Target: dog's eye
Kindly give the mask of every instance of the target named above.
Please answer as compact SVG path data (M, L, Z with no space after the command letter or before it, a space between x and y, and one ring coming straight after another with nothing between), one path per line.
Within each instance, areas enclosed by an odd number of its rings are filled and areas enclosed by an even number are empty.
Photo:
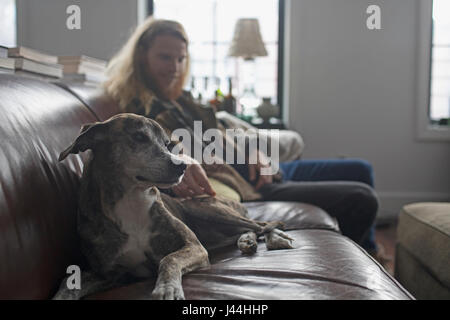
M147 136L144 134L140 132L137 132L132 135L133 140L134 140L138 142L147 142L148 140Z

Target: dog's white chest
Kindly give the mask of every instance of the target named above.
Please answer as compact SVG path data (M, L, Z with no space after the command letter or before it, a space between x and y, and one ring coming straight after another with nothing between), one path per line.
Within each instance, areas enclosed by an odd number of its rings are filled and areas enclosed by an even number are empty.
M120 250L117 257L120 261L120 264L133 269L142 264L147 259L145 252L150 250L150 237L151 221L149 211L156 199L156 194L152 193L153 194L137 194L126 196L117 203L113 215L115 220L120 227L121 231L128 235L127 241Z

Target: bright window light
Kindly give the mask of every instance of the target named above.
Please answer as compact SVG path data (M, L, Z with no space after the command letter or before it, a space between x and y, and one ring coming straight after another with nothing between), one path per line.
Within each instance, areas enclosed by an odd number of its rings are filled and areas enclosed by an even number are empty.
M8 47L16 47L16 5L15 0L0 0L0 45Z
M433 122L437 122L442 119L446 119L450 118L450 0L433 0L433 26L432 49L431 88L430 103L430 118Z
M233 36L235 23L240 18L258 18L262 37L268 52L268 56L255 58L255 91L259 97L270 97L275 103L277 98L278 39L278 0L182 0L154 0L154 17L175 20L181 23L186 30L190 41L191 67L191 75L194 79L196 90L206 91L202 94L211 99L218 86L225 94L228 89L228 77L233 78L233 94L238 96L242 89L237 76L239 65L235 58L226 56ZM205 89L205 78L208 78L208 88Z

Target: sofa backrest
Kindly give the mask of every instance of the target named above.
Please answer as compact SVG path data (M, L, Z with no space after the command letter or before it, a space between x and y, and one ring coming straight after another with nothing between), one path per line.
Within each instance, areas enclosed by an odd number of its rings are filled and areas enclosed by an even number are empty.
M95 115L99 120L99 121L103 121L108 119L112 116L121 112L119 105L110 98L105 93L101 88L89 86L77 83L66 83L60 82L55 84L60 86L71 93L82 101Z
M81 125L101 120L81 100L78 96L60 86L42 81L11 75L0 74L0 299L48 299L56 290L69 265L82 263L76 231L76 215L79 180L83 167L81 155L72 155L62 162L58 162L59 153L70 145L79 132ZM110 111L106 109L102 118ZM100 114L102 106L98 106Z

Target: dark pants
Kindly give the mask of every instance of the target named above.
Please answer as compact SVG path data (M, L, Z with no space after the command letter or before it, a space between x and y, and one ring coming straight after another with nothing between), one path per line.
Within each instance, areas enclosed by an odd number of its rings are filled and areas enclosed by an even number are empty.
M362 160L342 159L337 160L299 160L288 163L281 163L280 167L284 175L284 182L276 183L263 186L260 191L266 201L292 201L303 202L315 205L321 208L337 219L342 233L361 245L368 250L376 250L373 226L378 208L378 201L373 188L373 170L369 163Z

